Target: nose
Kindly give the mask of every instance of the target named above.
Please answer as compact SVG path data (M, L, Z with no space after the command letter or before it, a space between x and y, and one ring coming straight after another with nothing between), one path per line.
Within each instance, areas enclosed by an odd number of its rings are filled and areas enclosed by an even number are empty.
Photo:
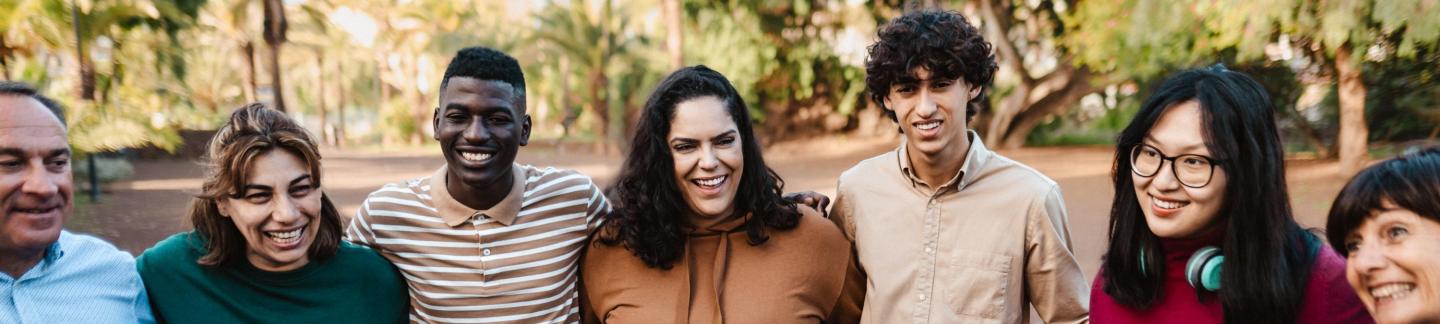
M31 166L25 170L21 191L25 194L43 197L49 197L55 195L59 189L57 177L69 176L63 172L55 173L50 172L45 166L43 161L36 159L31 162Z
M1175 176L1173 161L1165 161L1161 160L1161 165L1154 175L1152 176L1151 185L1162 191L1167 191L1179 189L1180 184L1177 178Z
M938 110L938 105L934 97L934 94L927 88L922 88L919 92L919 97L915 111L916 116L925 119L931 118Z
M707 145L702 150L699 162L699 168L708 171L714 170L719 167L720 163L716 151L713 146Z
M301 212L294 198L287 195L281 195L281 197L275 200L271 217L273 221L282 224L289 224L301 218Z
M482 118L480 117L471 118L471 122L467 125L462 135L465 140L470 143L482 143L486 141L491 137L491 133L486 127Z

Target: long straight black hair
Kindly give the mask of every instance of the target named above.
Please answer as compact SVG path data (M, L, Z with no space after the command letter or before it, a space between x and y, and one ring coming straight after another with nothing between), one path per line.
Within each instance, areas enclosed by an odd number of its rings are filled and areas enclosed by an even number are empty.
M680 69L662 80L648 99L637 126L629 152L614 187L610 190L615 209L600 232L598 243L612 245L621 244L650 267L667 269L682 256L690 228L687 217L691 212L673 176L675 165L667 139L673 127L685 127L671 123L678 105L689 100L710 96L720 99L737 127L743 160L743 170L734 202L734 215L751 214L745 225L749 245L761 245L769 239L765 229L789 230L797 226L801 215L792 203L784 201L782 197L783 180L765 164L759 143L754 133L750 115L745 103L728 79L718 72L701 65Z
M1283 149L1276 127L1272 102L1260 84L1248 76L1218 66L1184 71L1170 77L1154 90L1130 124L1122 131L1117 141L1113 173L1115 193L1111 213L1108 248L1102 266L1105 293L1124 306L1143 309L1152 306L1164 288L1165 266L1163 257L1140 258L1141 253L1151 256L1164 256L1158 237L1149 228L1134 189L1130 156L1131 148L1139 144L1169 107L1192 100L1198 101L1201 110L1205 143L1226 176L1225 200L1214 221L1222 222L1225 232L1220 249L1225 256L1218 295L1223 308L1226 322L1289 323L1296 319L1303 299L1305 285L1319 242L1316 236L1300 227L1293 218L1286 187Z

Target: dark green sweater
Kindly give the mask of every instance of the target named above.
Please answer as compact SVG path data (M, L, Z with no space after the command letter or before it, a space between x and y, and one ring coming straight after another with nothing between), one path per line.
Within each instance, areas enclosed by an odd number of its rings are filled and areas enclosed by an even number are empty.
M392 264L368 248L343 242L336 255L322 262L311 262L296 270L281 272L262 271L246 263L239 267L220 269L205 267L195 263L205 252L203 245L193 231L174 235L158 243L138 257L137 266L148 292L156 319L163 323L391 323L407 321L409 303L406 285Z

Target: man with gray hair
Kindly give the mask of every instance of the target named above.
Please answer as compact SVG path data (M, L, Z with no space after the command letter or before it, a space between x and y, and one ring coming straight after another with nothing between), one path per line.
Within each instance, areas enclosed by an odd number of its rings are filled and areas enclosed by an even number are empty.
M152 323L153 318L145 291L132 257L98 238L71 233L63 229L63 220L72 210L72 182L68 136L60 106L24 83L0 81L0 323Z

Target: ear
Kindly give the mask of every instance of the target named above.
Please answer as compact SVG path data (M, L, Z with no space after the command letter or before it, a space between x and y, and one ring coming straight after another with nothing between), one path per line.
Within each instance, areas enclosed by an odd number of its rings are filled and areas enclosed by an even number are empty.
M217 209L221 217L230 218L232 213L230 205L228 199L220 198L216 200Z
M440 119L440 111L441 113L440 107L437 106L434 110L432 114L432 129L433 131L432 138L438 141L439 139L440 127L439 123Z
M521 123L521 131L519 139L519 145L524 146L528 144L528 140L531 134L532 124L532 120L530 115L524 113Z
M984 87L971 85L968 95L967 102L974 101L983 90Z

